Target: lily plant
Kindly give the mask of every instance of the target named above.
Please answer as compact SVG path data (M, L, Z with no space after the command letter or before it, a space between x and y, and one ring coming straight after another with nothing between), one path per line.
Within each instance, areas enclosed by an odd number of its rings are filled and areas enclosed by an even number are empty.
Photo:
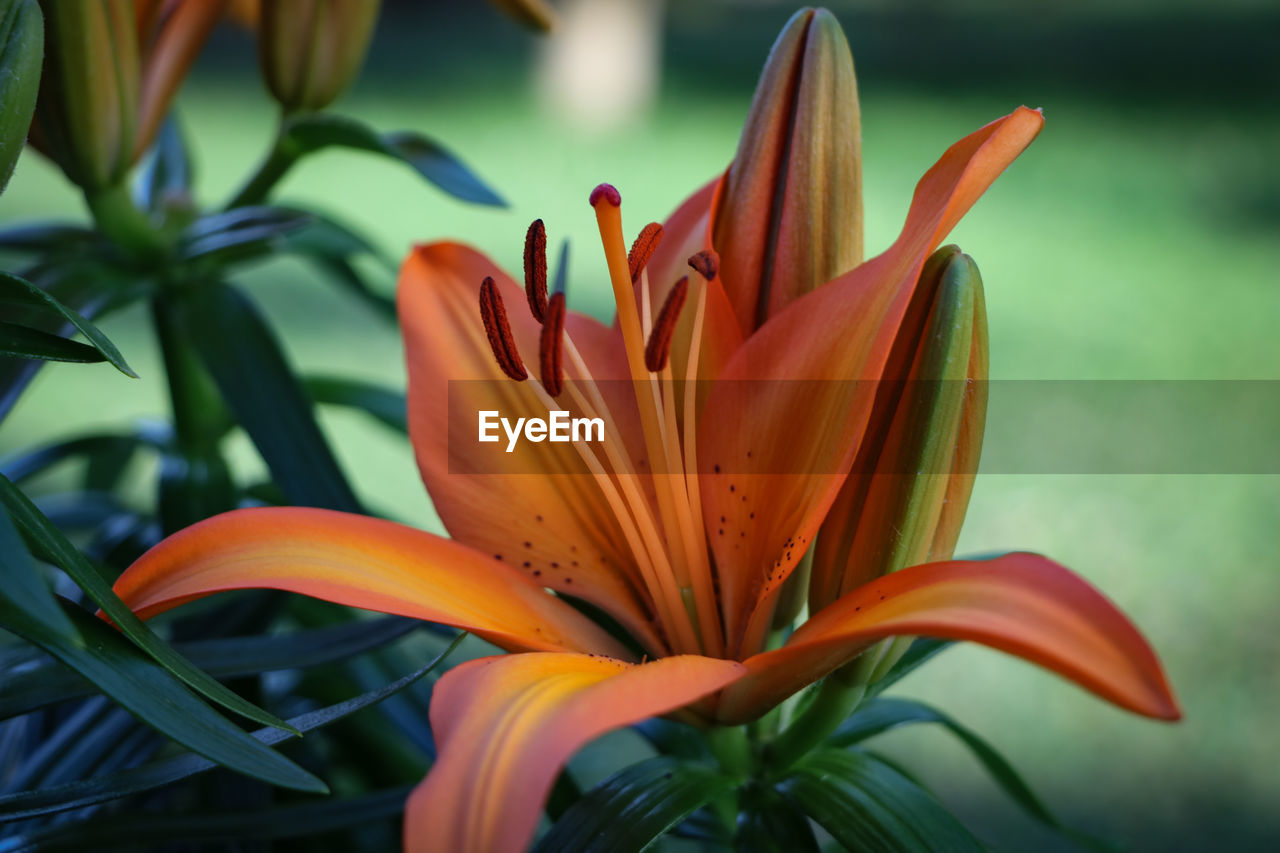
M419 245L399 273L398 306L407 355L409 424L418 467L449 537L365 516L298 506L237 509L182 530L150 550L120 577L115 592L142 617L227 589L272 588L466 629L508 653L462 663L439 678L429 713L439 759L407 801L405 850L519 850L530 844L556 777L575 751L605 732L661 714L699 729L725 772L744 787L779 779L829 736L898 661L912 636L974 641L1032 661L1133 713L1171 721L1181 713L1156 655L1128 618L1085 580L1047 557L1022 552L975 560L952 559L981 447L988 348L982 287L974 261L943 242L949 231L1043 128L1041 113L1022 107L952 144L920 179L899 237L880 255L863 260L859 120L852 61L843 34L828 12L803 10L788 23L769 57L737 154L726 172L695 192L662 224L645 225L629 250L619 189L604 183L590 193L618 318L610 325L567 309L563 291L548 294L545 227L536 221L527 233L523 287L479 251L450 241ZM566 410L604 422L603 442L524 442L511 449L474 440L477 412L538 416Z

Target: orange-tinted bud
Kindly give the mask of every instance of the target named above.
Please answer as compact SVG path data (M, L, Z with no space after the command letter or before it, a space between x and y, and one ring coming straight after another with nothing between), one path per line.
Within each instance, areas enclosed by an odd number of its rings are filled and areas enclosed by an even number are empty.
M744 332L755 329L789 302L861 262L863 236L859 105L852 56L838 21L828 11L805 9L793 16L776 41L765 66L716 213L714 241L722 260L721 277Z
M363 64L380 10L380 0L260 0L259 53L265 82L273 97L287 110L319 110L333 102L354 80Z

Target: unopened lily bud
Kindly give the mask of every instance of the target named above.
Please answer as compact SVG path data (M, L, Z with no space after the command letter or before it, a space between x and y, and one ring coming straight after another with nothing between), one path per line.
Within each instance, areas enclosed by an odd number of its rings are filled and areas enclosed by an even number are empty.
M55 160L71 180L90 192L117 184L133 163L141 84L135 12L132 0L98 0L94 2L42 0L47 35L44 68L36 114L42 150Z
M874 578L912 565L951 558L972 488L982 442L987 398L988 355L985 310L980 275L971 258L949 245L931 256L921 275L916 298L900 332L855 465L818 536L810 592L810 612L816 612L846 592Z
M555 15L550 6L543 0L490 0L491 4L517 22L533 30L544 33L548 32L553 28L555 21Z
M354 80L363 64L380 10L380 0L260 0L259 55L266 84L273 97L288 111L322 109L334 101Z
M794 299L859 264L862 258L863 233L859 104L853 62L848 43L836 19L824 9L797 11L775 42L764 69L716 213L714 241L722 259L721 276L744 332L754 329Z
M0 104L4 105L0 113L0 193L5 189L26 139L31 123L39 85L44 39L42 14L35 0L0 0Z

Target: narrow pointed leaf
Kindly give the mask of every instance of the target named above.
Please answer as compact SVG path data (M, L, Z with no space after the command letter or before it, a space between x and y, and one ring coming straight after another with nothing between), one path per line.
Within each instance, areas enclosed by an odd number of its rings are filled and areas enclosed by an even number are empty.
M340 406L362 411L396 432L408 433L406 396L401 392L360 380L327 376L305 378L305 385L313 401L318 404Z
M0 820L16 820L85 807L160 787L215 768L216 764L194 753L185 753L143 766L93 779L79 781L51 788L0 796ZM335 704L290 718L290 725L304 733L323 727L392 696L415 682L440 664L462 640L465 635L459 635L451 645L421 668L383 687ZM252 737L269 746L285 740L290 736L277 728L265 728L252 733Z
M78 344L74 347L64 347L64 355L35 353L37 357L73 361L89 361L106 360L127 376L138 378L116 347L96 326L40 287L18 276L0 271L0 304L32 308L60 315L89 341L88 345ZM22 355L22 350L10 351L10 346L23 344L20 326L3 323L4 330L0 335L0 353ZM40 340L54 336L34 330L26 330L31 333L27 345L36 346ZM79 349L87 349L98 354L100 358L75 357L74 352ZM68 345L76 342L58 338Z
M735 780L712 766L687 762L667 757L657 757L630 766L612 776L589 791L561 817L535 847L535 853L572 853L590 851L639 852L708 801L735 788Z
M11 481L0 475L0 504L7 508L15 523L29 541L37 546L41 556L67 573L121 630L131 640L164 668L210 699L245 717L266 725L283 726L283 722L239 696L190 663L152 632L118 597L97 570Z
M39 571L14 527L7 512L0 510L0 607L12 608L27 615L34 624L51 633L78 640L76 630L67 619L40 575ZM0 619L0 628L5 623Z

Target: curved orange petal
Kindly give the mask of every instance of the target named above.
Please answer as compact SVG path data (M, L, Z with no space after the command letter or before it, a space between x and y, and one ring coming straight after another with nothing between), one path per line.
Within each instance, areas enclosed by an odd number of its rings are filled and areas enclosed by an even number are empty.
M974 641L1018 656L1062 675L1116 705L1142 715L1168 720L1180 719L1180 711L1156 654L1128 618L1089 583L1059 564L1036 554L1015 553L987 561L954 561L914 566L875 580L845 595L798 629L783 647L745 660L749 674L725 691L718 709L719 719L736 724L758 716L802 687L826 675L876 641L891 636L923 636Z
M138 130L134 155L140 155L149 146L166 114L169 106L213 28L225 10L228 0L183 0L166 11L167 16L147 54L142 85Z
M422 619L469 630L505 649L523 651L578 651L626 655L626 651L595 624L508 566L456 542L387 521L321 509L274 507L233 511L208 519L170 536L144 554L119 577L113 588L125 603L144 618L206 595L232 589L271 588L294 592L355 607Z
M406 806L405 849L410 852L436 850L485 853L524 850L535 831L544 800L557 774L571 755L589 741L609 731L647 717L672 711L711 693L737 678L745 670L740 663L695 656L670 657L637 666L606 658L566 654L527 654L479 659L457 667L444 674L434 688L430 716L440 757L425 780L413 791Z
M805 552L849 470L872 408L875 388L926 258L981 194L1038 133L1044 121L1038 112L1022 108L955 143L919 182L902 233L886 252L798 299L770 319L738 349L710 396L699 437L704 513L710 527L726 531L711 540L721 577L727 630L746 655L760 647L779 587Z
M496 444L478 442L478 413L490 410L514 422L518 417L547 417L547 408L535 393L541 326L532 318L523 290L482 254L454 242L418 246L403 263L398 289L398 307L404 336L409 379L408 412L410 433L421 475L444 525L454 539L502 559L546 587L582 598L606 610L651 649L661 648L653 633L643 588L632 579L633 561L623 534L599 487L571 444L521 441L510 454L501 427ZM502 296L515 342L532 379L519 383L505 377L496 364L479 313L478 290L484 278L492 276ZM565 325L586 359L603 360L611 354L611 330L586 316L569 314ZM626 409L612 401L614 423L626 437L631 431ZM567 392L555 402L579 415Z

